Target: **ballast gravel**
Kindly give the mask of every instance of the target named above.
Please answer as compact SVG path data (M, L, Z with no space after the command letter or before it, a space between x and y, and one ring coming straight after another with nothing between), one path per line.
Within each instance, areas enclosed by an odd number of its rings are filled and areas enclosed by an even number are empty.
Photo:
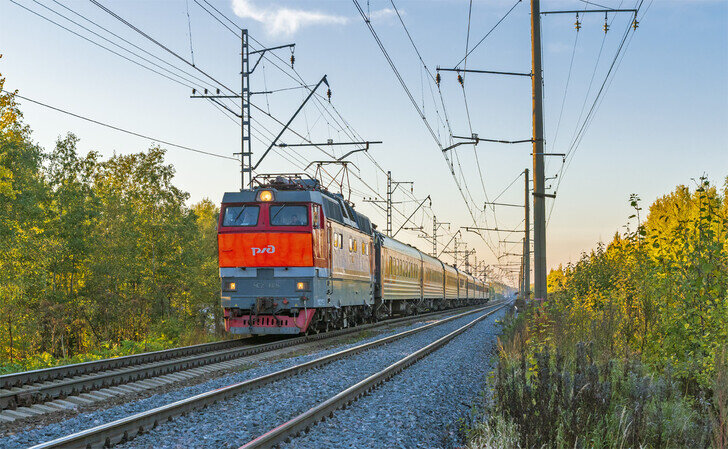
M361 398L346 409L335 412L333 418L317 424L309 432L280 447L284 449L337 448L449 448L462 446L458 430L459 420L468 414L476 401L494 367L492 362L495 351L497 338L495 321L503 316L506 309L501 309L439 349L397 375L369 394Z
M405 338L355 355L240 395L206 408L175 419L118 447L123 448L236 448L273 427L307 410L318 403L474 319L478 315L472 314ZM87 429L211 390L264 375L344 349L423 325L421 322L346 345L273 363L259 363L244 371L215 379L196 385L168 392L97 412L80 414L71 419L39 428L2 437L0 448L10 449L23 448ZM484 326L492 332L494 319L500 311L478 324L478 328ZM381 428L386 433L389 429L389 423L381 422ZM349 446L346 439L340 439L341 447L364 447ZM417 364L422 363L448 347L444 347ZM310 447L323 447L313 442Z

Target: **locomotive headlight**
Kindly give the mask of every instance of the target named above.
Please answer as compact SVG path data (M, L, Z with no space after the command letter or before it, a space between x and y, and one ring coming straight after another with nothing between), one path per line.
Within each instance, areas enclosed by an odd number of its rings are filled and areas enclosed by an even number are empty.
M296 291L304 291L309 290L309 283L307 282L300 281L296 283Z
M273 201L273 192L269 190L262 190L258 195L258 200L262 202L268 202Z
M228 291L236 291L236 283L234 282L224 282L223 286L223 290Z

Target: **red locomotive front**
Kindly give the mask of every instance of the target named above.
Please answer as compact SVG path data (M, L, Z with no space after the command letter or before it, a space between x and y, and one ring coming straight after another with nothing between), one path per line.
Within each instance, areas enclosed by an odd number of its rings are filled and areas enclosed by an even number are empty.
M324 290L328 273L327 239L323 225L324 219L319 192L300 188L285 190L268 187L225 194L219 219L218 234L218 247L220 274L222 282L222 305L224 309L226 330L233 333L281 333L285 334L305 332L314 315L316 302L320 302L322 286Z

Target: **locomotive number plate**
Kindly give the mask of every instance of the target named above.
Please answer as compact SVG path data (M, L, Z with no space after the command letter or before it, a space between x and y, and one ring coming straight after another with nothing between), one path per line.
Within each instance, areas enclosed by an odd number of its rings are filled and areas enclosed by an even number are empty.
M276 289L280 288L280 284L277 282L273 282L257 281L253 283L253 287L260 289Z

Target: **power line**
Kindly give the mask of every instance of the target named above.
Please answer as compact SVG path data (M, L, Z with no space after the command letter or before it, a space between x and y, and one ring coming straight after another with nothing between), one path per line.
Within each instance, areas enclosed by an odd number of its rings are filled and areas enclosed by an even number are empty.
M127 44L149 56L193 79L205 85L208 82L192 74L189 73L161 58L133 43L121 36L102 26L67 6L61 3L57 0L53 0L53 2L89 23L97 27ZM139 57L139 55L125 48L125 50ZM190 40L191 38L191 30L190 32ZM212 86L208 84L208 88Z
M362 140L360 135L353 130L338 110L333 104L328 103L328 107L324 103L323 110L320 108L322 95L316 94L314 104L320 112L320 118L325 112L336 122L340 121L344 124L339 129L349 135L353 139ZM299 78L297 79L288 73L288 72L265 55L262 57L268 61L275 67L305 88L310 91L310 86L308 86L298 72L294 68L293 71ZM207 1L202 0L220 16L237 28L236 24ZM376 194L381 197L378 191L365 182L361 177L354 173L354 177L356 178ZM380 171L385 172L383 168L366 152L367 157L371 160ZM257 105L251 104L257 109L280 123L275 117L260 108ZM310 142L310 140L291 129L291 131L305 141ZM211 12L197 1L196 3L210 14L214 16ZM276 53L271 55L280 61L284 62ZM333 116L329 110L329 106L335 112L338 118ZM259 45L263 46L258 40L251 36L251 39ZM319 147L316 147L330 157L334 157ZM402 212L395 208L395 211L401 215L406 216ZM224 27L237 35L234 31L227 26ZM222 23L216 16L218 22Z
M443 148L440 140L433 130L429 122L417 103L407 85L377 34L357 0L353 1L364 21L390 66L415 109L440 149ZM476 222L475 217L459 182L455 176L454 177L457 186L465 202L472 219ZM448 156L443 152L445 158L449 165L450 165ZM454 175L452 167L450 172Z
M575 154L578 149L587 129L592 122L595 113L604 97L606 91L614 78L613 74L616 70L623 59L626 51L626 48L629 44L634 33L629 34L633 24L628 23L622 38L599 90L585 119L567 153L567 163L562 166L556 188L558 190L566 172L570 166ZM645 0L641 0L637 7L636 17ZM549 221L554 208L555 202L553 202L549 212ZM641 17L643 19L644 13Z
M191 20L189 10L189 0L185 1L187 20L188 18L188 30L190 47L191 57L191 61L193 66L195 65L194 58L194 54L192 38L191 24Z
M37 16L42 18L67 31L118 56L143 68L153 72L183 86L191 88L191 86L169 76L130 58L118 52L88 38L73 30L53 20L48 17L21 4L14 0L8 0L16 5Z
M456 64L452 67L457 67L476 49L477 49L480 44L484 41L511 13L522 0L517 0L516 2L487 33L481 39L473 48L469 50L463 58Z
M197 5L206 12L214 19L224 27L230 31L239 39L240 37L239 33L231 28L223 22L215 15L211 12L197 0L194 0Z
M427 119L414 98L410 90L380 39L357 0L352 0L360 13L371 33L402 87L429 131L433 138L437 143L441 149L442 145L432 128Z
M236 92L223 84L210 75L164 45L118 15L100 3L96 0L90 0L93 4L97 6L119 21L155 44L178 59L196 70L218 85L224 88L235 95Z
M44 107L50 109L102 126L121 132L174 147L185 150L218 158L237 161L237 159L230 157L214 153L201 150L159 139L112 125L84 116L35 100L29 98L3 89L3 92L13 95L21 99Z
M488 202L489 200L486 189L482 170L477 149L475 143L473 143L472 148L475 159L479 177L485 201ZM467 69L467 56L469 48L470 34L472 11L472 0L470 0L468 14L465 55L464 60L464 68ZM473 135L473 129L464 79L461 85L468 125L471 135ZM497 227L497 216L493 210L495 226Z

